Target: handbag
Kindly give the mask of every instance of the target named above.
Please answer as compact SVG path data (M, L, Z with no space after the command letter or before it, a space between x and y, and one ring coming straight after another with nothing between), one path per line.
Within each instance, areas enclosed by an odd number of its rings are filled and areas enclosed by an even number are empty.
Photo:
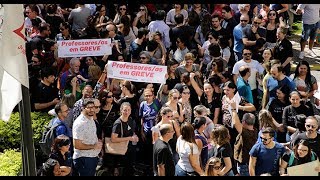
M117 142L111 142L111 138L109 137L105 137L105 152L110 154L121 155L125 155L127 151L128 147L128 145L129 141ZM121 128L121 137L123 137L123 131L122 122L120 122Z

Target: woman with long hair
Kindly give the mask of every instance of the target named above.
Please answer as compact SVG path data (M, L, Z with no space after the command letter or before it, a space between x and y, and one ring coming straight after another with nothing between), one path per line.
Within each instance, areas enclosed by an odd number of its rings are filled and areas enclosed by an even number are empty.
M142 4L141 4L139 8L139 12L136 15L136 16L133 21L132 25L133 27L137 27L138 29L143 28L147 28L150 22L150 21L149 17L150 18L148 14L148 10L146 6Z
M176 89L172 89L171 91L170 89L168 96L168 101L162 106L165 107L169 107L173 112L173 119L178 121L180 124L184 122L183 111L182 105L178 103L180 96L180 94L178 90Z
M282 124L282 117L284 109L286 106L290 105L289 97L290 89L287 85L285 85L278 88L276 94L277 97L271 101L270 105L268 107L268 111L271 112L272 116L275 120L277 123ZM286 141L286 133L279 131L277 133L277 141L281 143L285 143Z
M166 80L166 84L164 85L163 94L162 98L163 96L162 102L167 102L168 96L169 91L174 88L175 85L181 82L179 78L176 76L175 71L178 66L179 66L179 62L174 59L170 59L167 63L167 69L168 79Z
M239 102L238 109L238 114L240 119L242 119L243 114L246 112L254 112L256 109L254 105L248 102L237 93L237 89L236 85L233 82L229 81L224 85L223 89L224 91L224 95L222 98L222 124L229 130L230 134L230 142L233 147L237 135L238 133L234 128L233 129L231 124L232 122L232 118L230 110L231 104L235 100L238 104Z
M94 17L93 22L96 28L100 26L104 23L106 23L110 20L108 16L106 16L106 6L101 4L102 5L98 5L96 8L96 12ZM98 31L100 30L98 29L97 29Z
M172 120L172 116L173 116L172 110L168 107L165 107L161 108L158 119L160 119L160 121L151 129L152 131L152 136L153 144L159 139L160 135L160 126L164 124L170 124L172 125L175 132L172 139L169 140L169 144L171 148L173 154L175 165L178 161L179 157L176 150L176 146L177 138L181 135L180 132L180 126L176 121Z
M285 171L286 168L298 165L303 164L314 161L316 161L319 159L318 158L315 152L313 152L310 146L309 141L305 140L300 140L300 142L294 146L293 150L288 153L285 153L282 157L280 167L279 166L280 175L288 175ZM320 167L318 166L313 170L319 172L320 172Z
M195 141L195 135L193 126L189 123L186 122L181 125L181 136L178 138L176 146L177 146L177 152L179 155L179 160L175 168L175 175L178 176L188 176L203 175L204 171L202 169L200 165L200 157L199 159L200 152L198 147Z
M195 130L195 141L200 151L200 164L203 170L204 168L205 170L205 166L208 160L208 138L205 136L204 131L206 128L207 123L206 122L206 118L204 117L198 117L196 118L195 118L193 123L192 124Z
M181 103L183 110L184 121L187 122L191 123L193 115L192 110L191 104L190 101L190 90L187 85L182 85L182 86L179 90L179 91L181 95L179 101L179 103Z
M263 63L263 67L265 68L266 73L262 80L263 93L262 100L262 109L267 107L267 105L271 103L274 98L276 93L276 90L278 86L278 81L272 77L271 72L270 74L271 67L275 64L280 64L280 62L279 60L275 60L267 61L267 60ZM265 50L264 53L265 55L263 56L267 56L269 50Z
M209 157L216 157L220 158L222 163L222 167L220 171L218 172L219 176L234 176L235 172L234 174L233 167L234 168L233 152L232 148L230 144L230 135L228 130L225 126L221 125L214 128L211 133L211 142L214 148L213 148L211 152L209 152Z
M197 28L195 34L194 39L197 43L198 44L201 46L203 45L207 38L206 38L208 33L210 32L211 24L212 24L211 21L211 15L208 13L203 16L203 19L200 24Z
M128 6L125 4L119 4L117 8L117 12L114 18L113 23L117 24L119 23L122 16L127 16L130 20L131 22L131 17L128 12Z
M279 26L279 20L278 13L274 10L270 10L267 14L267 21L265 22L266 34L266 46L267 48L271 48L275 47L277 40L277 29Z
M275 133L274 137L274 141L278 142L277 137L277 128L275 124L273 123L273 119L272 115L268 110L264 109L260 110L258 117L259 121L259 130L260 130L258 134L259 137L261 136L262 130L268 127L271 127ZM259 138L258 138L257 143L259 143L263 141Z
M294 79L293 79L296 85L298 91L303 98L308 100L309 98L313 104L314 102L314 97L313 99L314 92L318 90L318 87L316 78L312 75L311 76L311 71L310 66L308 62L304 60L303 60L299 62L295 70Z
M136 38L137 33L138 35L138 29L136 27L132 27L131 25L130 18L127 16L121 16L119 23L117 24L118 32L122 32L121 33L123 36L126 44L126 48L124 52L123 52L126 58L127 57L129 56L129 51L130 45Z
M221 100L215 97L214 96L214 91L215 91L212 86L208 81L205 81L204 83L203 90L196 84L198 83L193 83L193 86L197 93L200 98L200 100L201 104L210 109L210 111L209 118L212 119L213 123L217 125L220 113L221 105Z

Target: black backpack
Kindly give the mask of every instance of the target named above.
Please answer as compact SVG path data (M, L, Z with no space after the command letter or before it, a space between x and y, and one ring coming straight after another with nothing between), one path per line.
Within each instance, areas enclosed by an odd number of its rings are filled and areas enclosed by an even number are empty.
M39 142L40 147L42 151L45 155L49 155L51 152L51 147L54 141L55 137L56 128L61 125L65 125L62 123L56 123L54 124L50 122L49 123L45 128L42 134L42 137L40 141Z

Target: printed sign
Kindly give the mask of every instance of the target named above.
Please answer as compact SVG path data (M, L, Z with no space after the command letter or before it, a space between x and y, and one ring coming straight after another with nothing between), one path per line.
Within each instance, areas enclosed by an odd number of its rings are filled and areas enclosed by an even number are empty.
M112 53L111 39L109 38L107 39L89 39L73 40L69 40L57 41L58 45L58 57L75 57L92 56L96 56L111 55Z
M160 83L165 83L166 79L165 80L165 75L167 72L167 66L153 65L136 63L120 62L112 61L108 61L107 76L109 78L123 79L126 80L139 82Z

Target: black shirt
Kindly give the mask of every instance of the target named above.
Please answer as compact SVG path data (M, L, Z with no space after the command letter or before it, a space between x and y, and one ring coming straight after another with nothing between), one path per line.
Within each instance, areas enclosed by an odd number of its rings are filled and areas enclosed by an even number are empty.
M293 146L299 143L299 141L303 139L304 140L308 141L309 142L309 146L313 152L315 152L318 157L320 157L319 154L320 156L320 135L318 134L317 133L317 137L312 139L307 137L306 134L306 132L301 132L303 133L299 133L294 139L293 138L291 142Z
M48 86L40 82L37 87L36 91L37 92L33 94L34 96L34 103L46 103L50 102L56 98L59 98L58 93L58 89L56 88L52 85ZM55 104L44 109L38 110L36 111L47 112L54 108Z
M172 150L168 143L165 142L160 139L158 139L155 143L153 147L153 167L154 173L157 177L158 175L158 169L157 165L165 164L165 176L174 176L175 172L175 167L174 163Z

